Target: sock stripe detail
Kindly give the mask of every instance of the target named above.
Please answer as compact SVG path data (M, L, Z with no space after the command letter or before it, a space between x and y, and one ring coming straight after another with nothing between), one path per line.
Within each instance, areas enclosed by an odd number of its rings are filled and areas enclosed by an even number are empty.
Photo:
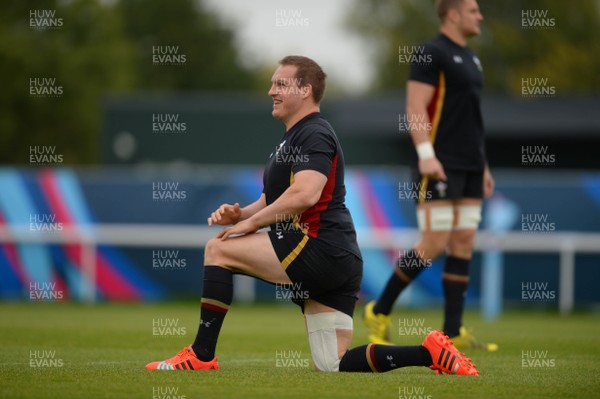
M229 310L230 306L220 301L214 299L206 298L202 298L201 301L201 307L203 308L207 308L218 312L225 313Z
M413 280L409 277L408 277L399 267L395 269L395 272L397 276L400 280L406 284L408 284Z
M467 284L469 281L469 276L467 275L462 275L444 272L442 275L442 279L445 281L459 283Z
M368 344L366 350L366 354L367 362L369 366L373 372L380 372L379 368L376 362L374 354L375 345L373 344Z

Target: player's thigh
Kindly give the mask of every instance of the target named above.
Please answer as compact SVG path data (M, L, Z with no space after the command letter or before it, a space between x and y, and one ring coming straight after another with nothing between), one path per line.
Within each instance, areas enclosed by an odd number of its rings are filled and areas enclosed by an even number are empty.
M435 258L448 244L452 230L453 218L453 204L451 200L432 200L417 205L417 216L421 238L415 248L423 253L425 258Z
M213 239L208 242L205 251L205 265L217 265L226 267L234 272L254 276L273 283L291 283L277 256L267 233L256 233L225 239L227 240Z
M458 174L458 179L462 180L463 186L459 196L454 198L453 202L454 210L454 217L453 230L466 230L477 229L481 219L481 211L483 192L483 171L465 171Z
M474 198L466 197L456 200L452 201L453 206L480 206L481 208L482 203L482 199L480 198Z

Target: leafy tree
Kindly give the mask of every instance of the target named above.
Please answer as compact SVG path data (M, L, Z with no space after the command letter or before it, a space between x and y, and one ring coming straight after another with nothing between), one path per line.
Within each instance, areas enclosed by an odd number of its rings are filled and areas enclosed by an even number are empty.
M127 22L126 29L127 34L137 45L135 55L138 78L136 87L142 89L208 90L215 89L247 89L253 87L253 75L238 64L236 51L233 46L233 34L221 26L217 18L205 11L199 2L192 0L151 1L141 0L121 0L118 7ZM157 51L167 51L166 46L176 47L177 55L185 55L185 62L180 65L160 65L161 59L153 57Z
M520 95L522 78L530 77L547 78L550 85L556 86L558 94L573 93L594 93L600 89L600 76L597 72L600 67L600 9L596 0L581 0L576 3L559 0L514 0L492 1L480 0L479 4L485 19L482 25L482 35L469 43L479 55L483 62L487 90ZM432 0L356 0L348 19L348 26L368 36L377 48L376 56L377 74L376 89L404 88L408 74L408 65L398 65L398 47L403 46L418 46L436 33L439 27ZM555 27L531 29L523 25L523 10L538 10L546 15L541 19L553 19Z
M2 163L29 164L30 146L53 146L57 154L62 154L64 164L80 163L94 161L98 128L100 121L100 104L103 93L110 91L119 91L131 87L132 66L131 53L132 45L122 34L120 17L109 8L94 0L80 0L69 2L50 0L46 1L21 1L4 3L0 15L0 73L3 78L3 88L0 92L0 156ZM63 92L57 97L44 96L40 97L32 96L31 79L54 79L53 93ZM33 17L41 22L31 27L30 12L53 13L52 17ZM41 87L42 91L50 89Z
M62 156L64 165L91 163L97 161L102 101L107 94L130 92L134 90L200 90L249 88L253 86L252 74L238 66L231 33L220 26L216 18L204 11L201 2L190 0L160 0L156 1L124 0L113 2L101 0L21 0L6 2L0 6L0 75L3 79L3 89L0 93L0 160L1 164L28 164L31 146L49 146ZM185 55L186 62L181 65L154 65L152 56L153 46L179 46L179 53ZM60 89L60 96L32 96L30 90L46 90ZM51 79L54 84L31 88L31 79ZM35 27L30 27L32 17Z

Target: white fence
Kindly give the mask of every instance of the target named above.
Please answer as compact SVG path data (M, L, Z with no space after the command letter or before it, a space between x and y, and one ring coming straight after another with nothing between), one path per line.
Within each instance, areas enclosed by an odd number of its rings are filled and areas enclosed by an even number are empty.
M219 231L220 227L177 225L149 225L145 224L127 225L96 224L79 226L74 228L66 227L60 231L31 231L28 226L17 228L0 227L0 242L54 244L80 244L82 248L82 271L88 280L83 293L84 300L91 302L95 300L96 250L97 245L111 245L129 247L156 247L201 248ZM560 254L559 299L559 308L561 312L568 313L573 309L575 293L575 255L579 253L600 254L600 234L594 233L566 232L538 233L494 233L483 230L477 234L476 251L496 251L508 253L556 253ZM361 248L395 249L400 247L409 248L415 243L419 235L417 229L370 229L357 231ZM252 300L254 290L253 279L241 279L236 295ZM489 291L495 293L489 300L495 303L502 303L501 290L488 285L482 288L482 292ZM501 287L502 281L493 282ZM482 277L482 281L491 281Z

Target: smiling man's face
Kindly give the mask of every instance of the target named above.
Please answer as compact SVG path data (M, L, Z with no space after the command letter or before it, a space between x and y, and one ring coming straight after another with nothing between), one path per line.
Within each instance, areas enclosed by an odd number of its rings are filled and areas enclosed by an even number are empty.
M272 113L273 117L285 123L294 117L303 106L304 93L309 89L306 86L302 87L302 82L299 82L296 78L297 67L293 65L280 65L276 70L271 79L272 84L268 94L273 100L273 108Z

